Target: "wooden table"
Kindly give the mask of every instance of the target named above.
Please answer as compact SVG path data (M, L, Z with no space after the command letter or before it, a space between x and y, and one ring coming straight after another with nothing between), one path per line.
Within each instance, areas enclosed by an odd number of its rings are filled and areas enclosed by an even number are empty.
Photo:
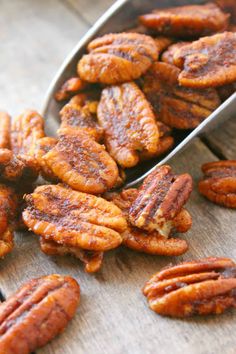
M203 199L197 192L196 184L201 175L200 168L202 163L220 158L236 158L236 123L235 119L228 122L202 142L198 140L171 163L177 172L190 172L195 180L195 188L188 206L193 216L193 228L184 238L188 239L190 248L186 255L176 258L155 257L136 253L129 250L120 248L106 255L102 271L93 276L85 274L81 263L71 257L50 257L40 253L37 237L30 234L17 234L15 250L0 262L0 290L4 296L8 296L24 282L40 275L54 273L69 274L75 277L81 285L82 293L81 305L75 318L68 327L65 332L37 353L46 354L52 353L63 354L116 354L120 353L197 354L236 354L236 343L235 334L236 330L235 311L230 311L220 316L182 320L163 318L149 310L141 291L144 282L155 272L169 263L211 255L232 257L236 260L236 212L212 204ZM40 109L45 91L49 83L65 56L100 14L111 4L113 0L42 0L38 1L24 0L1 0L0 33L1 52L0 61L0 108L8 110L13 116L26 108Z

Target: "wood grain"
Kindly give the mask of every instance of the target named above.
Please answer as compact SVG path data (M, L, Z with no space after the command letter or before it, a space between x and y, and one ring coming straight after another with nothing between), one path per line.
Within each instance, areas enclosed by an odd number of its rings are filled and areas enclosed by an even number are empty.
M188 208L193 216L193 228L183 238L189 241L190 248L186 255L177 258L157 257L136 253L124 248L120 248L107 254L101 272L93 276L85 274L82 265L72 257L50 257L40 253L37 236L27 233L19 233L16 238L16 245L13 253L0 262L0 288L5 296L8 296L27 280L44 274L57 273L73 275L81 283L82 297L78 312L66 331L44 348L36 352L40 354L118 354L122 353L143 354L150 353L169 354L234 354L236 345L235 338L236 323L233 310L219 316L181 320L162 318L149 310L141 289L147 279L155 272L167 264L198 257L214 255L232 257L236 259L235 225L236 215L235 211L217 206L207 201L198 194L196 187L197 182L201 176L200 167L202 163L217 159L201 141L197 140L191 147L174 159L172 165L177 172L190 172L196 184ZM8 1L4 0L1 4L1 9L5 14L4 18L0 17L1 29L0 36L3 49L0 59L6 69L0 73L0 86L1 90L0 105L16 114L26 106L39 107L45 90L50 80L63 58L87 28L86 22L91 22L111 1L104 1L83 0L62 2L54 0L36 2L19 0ZM218 142L223 154L230 157L235 146L231 147L234 137L230 134L233 128L224 127L210 136L211 141ZM229 138L231 143L224 143Z

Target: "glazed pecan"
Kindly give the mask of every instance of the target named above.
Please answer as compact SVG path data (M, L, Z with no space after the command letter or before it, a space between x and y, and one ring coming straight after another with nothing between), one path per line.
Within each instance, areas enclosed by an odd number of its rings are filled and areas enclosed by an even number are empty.
M213 112L220 104L220 100L215 89L211 88L202 90L183 87L178 84L178 77L180 73L179 69L173 65L161 62L156 62L146 74L144 77L143 86L143 90L147 98L151 103L158 119L171 127L179 129L192 129L197 126Z
M136 251L154 255L177 256L182 254L186 252L188 248L187 241L176 238L168 238L161 236L159 232L153 231L149 233L145 231L131 225L128 220L129 214L129 210L132 204L138 196L138 189L128 189L123 191L120 193L106 193L106 199L110 200L119 207L122 211L127 220L128 224L127 228L122 234L123 244L127 247ZM191 217L188 212L183 209L175 219L174 217L173 225L175 230L181 232L187 232L191 225Z
M179 83L184 86L189 87L204 88L221 86L236 81L236 65L235 61L236 51L236 33L226 32L207 37L202 38L194 42L179 49L174 56L174 63L183 70L179 76Z
M98 120L100 124L104 129L104 137L106 146L110 154L118 163L122 167L127 168L135 166L138 162L142 153L149 153L154 154L158 151L159 133L155 118L149 103L142 92L135 83L126 83L121 85L108 87L104 89L98 107Z
M43 158L47 165L58 178L73 188L73 189L92 194L100 194L111 188L115 185L118 178L118 169L116 163L110 156L105 149L104 146L99 144L85 132L68 127L66 128L60 129L58 142Z
M76 312L80 298L80 288L76 280L68 276L63 276L54 274L31 280L20 288L17 292L4 302L0 304L0 353L9 354L28 354L45 345L57 335L63 331Z
M181 211L184 205L188 200L192 190L192 179L189 174L177 175L173 174L170 166L164 165L152 172L145 180L139 189L137 197L134 202L133 202L129 211L129 219L132 225L148 231L158 231L163 236L168 237L173 229L173 220Z
M60 112L61 122L61 128L68 127L72 127L75 129L79 129L86 132L93 137L96 141L100 141L103 135L103 129L98 125L97 120L97 111L98 101L90 100L86 94L78 94L71 99L62 109Z
M91 42L88 47L89 54L83 56L78 65L78 71L79 75L83 80L94 83L97 82L105 84L115 84L133 80L139 78L151 65L153 61L157 60L158 52L155 42L151 37L142 34L134 33L119 33L115 34L108 34L102 37L96 39Z
M231 307L236 307L236 266L235 262L227 258L216 258L211 257L189 262L184 262L178 265L165 268L156 274L148 281L144 287L143 292L147 298L151 309L161 315L176 317L185 317L195 315L219 314Z
M187 38L188 37L198 37L208 35L216 32L225 30L227 28L229 15L224 14L217 5L211 3L203 5L193 5L154 10L152 13L140 16L140 23L147 27L154 30L158 33L170 36Z
M44 159L44 155L46 155L51 149L55 147L57 143L57 139L52 137L46 137L39 139L36 144L34 152L35 157L40 168L40 172L43 177L47 180L49 181L53 181L57 182L58 178L47 165Z
M36 188L32 194L26 196L27 207L23 213L23 219L28 228L45 239L51 241L57 242L59 244L71 247L77 247L93 251L105 251L117 247L122 241L120 234L126 229L126 221L120 209L112 203L108 202L102 198L72 190L59 185L47 185Z
M230 208L236 208L236 160L228 160L224 161L219 161L207 163L202 166L202 170L204 174L204 179L199 182L199 192L211 201L217 204Z
M190 44L190 42L182 41L173 44L169 46L168 47L166 51L162 54L161 59L162 61L169 64L174 65L174 55L177 51L179 49L183 47L188 44Z
M10 147L10 141L11 123L11 119L9 115L5 112L0 111L0 149L4 148L9 149Z
M65 82L63 84L55 94L54 96L57 101L63 101L68 99L73 95L77 93L85 88L87 84L84 82L78 77L71 77Z
M0 258L11 252L13 248L14 244L13 239L13 234L16 224L17 203L17 199L14 190L10 187L0 184Z
M94 251L90 251L86 250L76 247L69 246L46 240L42 237L40 237L40 245L41 251L48 255L57 255L61 256L68 255L72 255L81 260L85 265L85 271L89 273L94 273L100 270L102 264L103 256L104 252Z

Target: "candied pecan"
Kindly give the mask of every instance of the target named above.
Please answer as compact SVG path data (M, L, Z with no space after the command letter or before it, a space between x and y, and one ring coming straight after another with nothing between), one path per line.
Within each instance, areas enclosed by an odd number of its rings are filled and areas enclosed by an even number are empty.
M173 60L175 52L180 48L188 44L190 44L190 42L186 42L182 41L183 42L178 42L173 44L169 46L168 47L166 51L162 54L161 59L162 61L169 64L174 65L174 61Z
M183 70L179 76L179 83L184 86L189 87L204 88L221 86L236 81L236 64L235 60L236 52L236 33L226 32L207 37L202 38L194 42L179 49L174 56L174 63Z
M38 140L35 147L34 154L38 164L40 167L40 171L41 175L47 180L50 181L58 181L58 178L47 165L44 159L44 155L48 153L51 149L55 147L57 143L57 139L52 137L45 137Z
M170 166L165 165L154 170L145 180L139 190L137 197L134 202L133 202L129 211L129 221L135 226L148 231L158 231L163 236L168 237L173 227L173 219L178 215L189 198L192 190L192 179L189 174L177 175L172 173Z
M0 149L4 148L10 148L10 139L11 123L11 119L9 115L5 112L0 111Z
M179 69L173 65L161 62L156 62L144 76L143 90L147 98L151 103L158 119L159 119L169 126L178 129L192 129L197 126L213 112L220 104L220 100L215 89L211 88L203 90L194 89L183 87L178 84L178 77L180 73Z
M140 16L140 22L148 28L152 29L161 34L169 36L180 37L186 38L187 37L199 37L227 29L229 15L224 14L217 5L210 3L203 5L194 5L175 7L163 9L156 9L151 13Z
M27 207L23 213L23 219L28 228L45 239L51 241L51 240L63 245L81 248L94 251L105 251L117 247L122 241L120 233L124 231L126 227L126 221L120 209L112 203L92 195L74 191L68 188L58 185L39 186L32 194L26 196Z
M0 257L2 257L9 253L13 248L14 244L13 239L13 233L16 225L16 217L17 201L15 193L13 189L0 183Z
M117 33L115 34L108 34L102 37L96 39L91 42L88 47L89 54L83 56L78 65L78 71L79 75L83 80L94 83L97 82L107 84L115 84L133 80L139 78L151 65L153 61L157 60L158 54L158 50L153 39L150 37L142 34L134 33Z
M34 151L36 143L40 138L44 137L44 119L35 111L30 110L26 110L24 113L14 119L12 123L11 140L11 147L14 154L19 155L19 154L23 155L27 155L34 156Z
M175 266L170 266L165 268L156 274L148 281L144 287L143 292L147 298L151 309L161 315L176 317L185 317L195 315L219 314L231 307L236 307L236 263L227 258L218 258L208 257L210 258L201 259L194 261L184 262Z
M63 83L63 84L55 94L54 97L58 102L63 101L69 99L72 95L77 93L82 90L86 87L86 83L82 81L79 77L71 77Z
M236 160L227 160L223 161L219 161L207 163L202 166L202 170L204 174L204 179L199 182L199 192L211 201L217 204L230 208L236 208Z
M149 104L142 92L135 83L126 83L121 85L108 87L103 90L101 99L98 106L98 120L100 124L104 129L104 136L106 147L111 155L118 163L122 167L126 168L135 166L138 162L143 152L153 153L154 154L158 151L159 133L157 125L155 121L155 117Z
M80 298L80 287L76 280L68 276L63 276L54 274L33 279L22 286L17 292L4 302L0 304L0 353L9 354L28 354L45 345L57 335L63 331L76 312Z
M118 178L118 169L115 162L106 151L103 145L99 144L86 133L82 131L67 127L59 130L59 137L58 142L43 158L47 165L57 177L74 189L88 193L95 194L100 194L111 188L115 185Z
M71 99L62 109L60 112L61 120L61 128L68 127L72 127L75 129L79 129L86 132L97 141L100 141L103 135L103 129L98 125L97 120L97 111L98 101L94 101L90 100L86 94L78 94Z
M103 252L95 251L90 251L79 248L56 243L57 242L45 240L43 237L40 237L40 245L41 251L48 255L58 255L62 256L67 255L67 254L72 255L81 260L85 265L85 271L89 273L93 273L98 271L101 267L103 258Z
M236 4L235 0L215 0L215 1L220 8L225 12L229 14L230 14L230 20L234 23L236 23Z
M122 233L123 244L127 247L136 251L154 255L177 256L182 254L186 252L188 248L187 241L175 238L167 238L160 235L157 231L153 231L149 233L145 231L133 226L128 222L128 226L126 230ZM138 194L138 190L134 189L127 189L129 190L124 190L120 193L106 193L105 195L106 199L110 200L120 208L128 221L129 210L132 204L135 200ZM182 210L173 221L173 225L176 231L183 232L187 232L191 225L191 216L183 208Z

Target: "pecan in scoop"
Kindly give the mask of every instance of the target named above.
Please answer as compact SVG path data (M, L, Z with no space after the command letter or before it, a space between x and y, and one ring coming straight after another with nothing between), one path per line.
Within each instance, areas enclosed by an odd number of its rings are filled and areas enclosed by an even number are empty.
M57 242L45 240L43 237L40 237L40 245L41 251L48 255L57 255L61 256L68 255L72 255L79 259L84 263L85 267L85 271L88 273L93 273L98 272L102 265L103 256L104 252L94 251L90 251L86 250L76 247L69 246L57 243Z
M230 307L236 307L236 266L235 262L227 258L216 258L210 257L203 259L180 263L179 265L167 267L157 273L148 281L144 287L143 292L147 298L151 309L161 315L176 317L185 317L197 315L220 314Z
M16 226L17 203L17 199L14 190L10 187L0 184L0 258L5 256L6 254L10 253L14 246L13 237L14 230Z
M236 208L236 160L226 160L224 161L219 161L207 163L202 166L202 170L204 174L204 179L200 181L198 187L201 194L211 201L217 204L230 208Z
M187 87L202 88L216 87L231 83L236 81L236 63L235 59L236 53L236 33L228 32L221 33L208 37L202 38L188 45L184 46L177 51L174 56L174 63L182 69L178 79L180 84Z
M45 137L40 139L39 139L36 144L34 152L35 157L40 168L40 172L44 179L48 180L49 181L57 182L58 178L49 167L44 159L44 155L46 155L51 149L55 147L57 143L57 139L52 137Z
M46 185L36 188L34 192L25 197L27 207L23 213L23 220L29 229L38 235L42 236L45 240L57 242L59 244L71 247L77 247L93 251L104 251L115 248L121 244L122 240L120 233L122 233L127 227L125 218L124 218L120 209L112 203L92 195L75 191L59 185Z
M178 77L181 70L173 65L162 62L156 62L144 76L143 86L143 90L147 98L152 105L156 114L157 118L169 126L178 129L192 129L196 127L214 111L220 104L220 100L215 89L212 88L203 90L193 89L180 86L178 82Z
M142 185L139 189L138 194L131 206L129 212L129 219L132 225L148 231L158 231L163 236L169 236L174 226L173 224L173 220L181 211L184 205L188 200L192 190L192 179L189 174L175 175L171 170L171 166L164 165L152 172L144 181Z
M49 168L57 177L72 188L86 193L97 194L103 193L114 186L116 184L118 177L118 168L115 162L105 149L104 146L98 143L86 133L80 130L79 130L69 127L58 130L59 138L57 144L48 153L43 156L44 161Z
M134 167L139 161L142 153L147 153L154 154L158 151L159 133L158 127L156 123L154 114L149 103L142 92L135 83L126 83L121 85L113 86L105 88L102 93L101 99L98 106L98 120L104 131L105 144L109 152L119 165L125 168Z
M54 96L57 101L63 101L69 99L72 95L77 93L82 90L86 87L86 83L82 81L79 77L72 77L67 80L63 84L55 94Z
M154 39L146 35L135 33L117 33L113 34L108 34L102 37L96 39L91 42L88 47L89 54L83 56L78 65L78 73L82 80L94 83L98 82L105 84L115 84L134 80L140 77L151 65L153 61L157 60L158 52Z
M151 13L140 16L140 23L147 27L154 30L158 33L169 36L188 38L186 37L198 37L207 35L227 29L229 15L224 14L217 5L210 3L203 5L196 5L182 6L163 9L156 9Z
M71 99L62 109L60 112L61 122L61 128L68 127L68 126L79 130L79 129L86 132L97 141L100 141L103 135L103 129L98 125L97 120L97 111L98 101L96 101L89 99L88 95L84 94L78 94Z
M17 292L4 302L0 304L0 353L9 354L28 354L45 345L57 335L62 332L75 314L80 298L80 288L76 280L68 276L62 276L55 274L31 280L20 288Z

